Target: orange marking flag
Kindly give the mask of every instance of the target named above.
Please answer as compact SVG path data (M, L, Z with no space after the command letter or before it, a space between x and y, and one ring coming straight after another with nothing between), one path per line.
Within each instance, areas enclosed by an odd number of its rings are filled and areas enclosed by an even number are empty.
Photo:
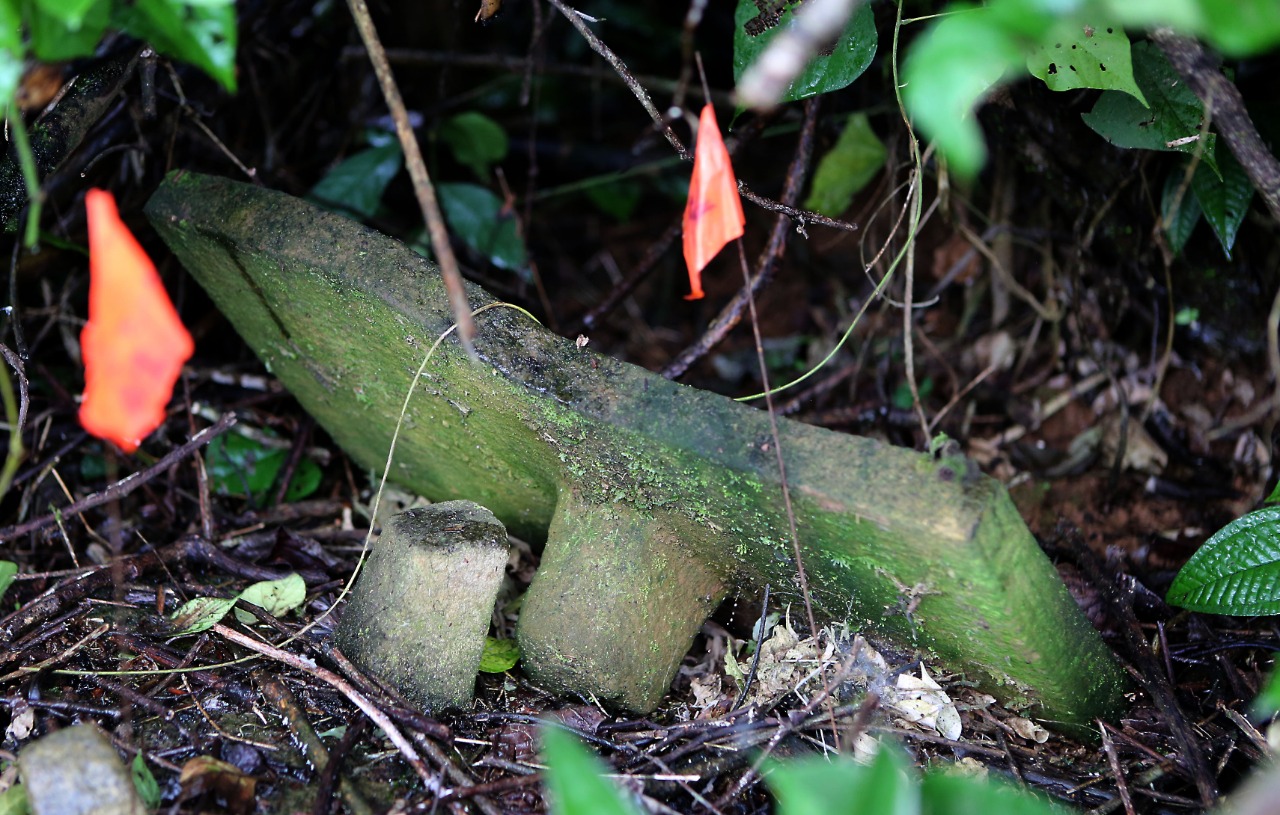
M683 221L683 250L689 272L691 293L684 298L692 301L705 296L701 286L701 271L725 245L743 235L745 219L729 155L721 136L712 105L706 104L701 112L693 173Z
M86 194L90 255L89 319L81 335L86 387L79 416L83 426L92 435L114 442L126 452L134 452L141 440L160 425L182 366L193 354L194 342L180 320L150 259L120 218L111 193L94 189Z

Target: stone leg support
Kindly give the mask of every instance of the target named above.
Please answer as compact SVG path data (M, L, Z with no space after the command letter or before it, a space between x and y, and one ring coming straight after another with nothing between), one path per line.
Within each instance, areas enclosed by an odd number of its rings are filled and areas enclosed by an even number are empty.
M469 707L494 605L508 559L509 545L505 529L488 510L468 501L457 500L399 513L388 523L367 562L342 616L335 640L346 655L365 670L394 686L409 700L429 711Z
M548 532L548 543L535 578L523 601L518 633L524 669L535 682L554 690L593 695L602 703L637 711L650 711L659 704L700 626L726 594L724 577L697 557L668 513L637 509L627 503L589 504L575 488L564 492Z

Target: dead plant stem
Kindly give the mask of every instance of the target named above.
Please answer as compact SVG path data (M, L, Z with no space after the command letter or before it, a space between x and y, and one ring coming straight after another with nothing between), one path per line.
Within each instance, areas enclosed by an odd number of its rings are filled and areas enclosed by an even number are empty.
M348 0L348 4L371 61L385 100L395 123L396 133L402 147L417 199L429 232L433 251L438 262L449 299L460 343L471 359L477 359L473 343L475 329L463 281L429 174L388 60L364 0Z

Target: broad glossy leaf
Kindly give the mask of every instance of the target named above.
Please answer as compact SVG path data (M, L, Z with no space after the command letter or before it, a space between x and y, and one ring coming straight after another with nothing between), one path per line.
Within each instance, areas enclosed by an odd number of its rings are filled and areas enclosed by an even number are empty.
M877 40L874 17L869 3L862 3L851 17L830 55L815 57L782 97L783 102L796 100L841 89L849 85L863 73L870 64L876 52ZM790 22L793 4L789 4L777 25L756 36L749 35L744 27L761 12L753 0L739 0L735 14L734 45L734 79L736 83L745 71L759 56L771 41Z
M327 209L365 219L371 218L376 212L387 186L403 166L403 157L399 142L393 141L381 146L369 148L350 156L331 169L311 190L308 197Z
M116 26L135 37L148 41L160 52L199 67L233 93L236 88L235 59L237 30L234 0L137 0L133 4L115 6Z
M25 786L20 783L16 783L0 794L0 815L30 815L30 804L25 790Z
M502 200L488 189L473 184L454 183L437 185L437 191L444 214L449 226L467 245L499 267L519 272L528 265L524 244L519 234L514 214L505 210Z
M575 737L557 727L549 725L541 727L542 751L547 768L544 773L544 781L550 797L549 812L553 815L639 815L639 810L622 796L618 789L602 776L606 770L602 762L582 746Z
M1085 88L1120 91L1132 95L1145 105L1146 100L1134 79L1129 38L1117 24L1094 20L1092 24L1081 24L1077 21L1066 21L1055 28L1046 41L1027 57L1028 72L1044 81L1051 90L1064 91Z
M1194 228L1201 218L1202 210L1186 178L1185 162L1171 170L1166 178L1162 194L1161 209L1162 219L1170 248L1176 253L1181 253Z
M508 139L504 130L492 119L479 112L468 111L449 118L442 123L438 132L440 138L448 145L457 161L472 170L481 181L488 180L490 167L504 159L508 151Z
M1253 702L1250 707L1251 714L1260 718L1268 718L1280 711L1280 672L1273 667L1272 672L1266 683Z
M486 673L503 673L513 668L520 658L520 650L518 644L515 640L503 639L487 636L479 666L480 671Z
M778 803L778 812L784 815L915 815L920 812L920 789L914 778L909 775L896 747L883 743L870 766L860 765L841 755L830 760L818 757L775 764L767 776L767 782Z
M1214 149L1217 138L1211 132L1207 135L1202 149L1197 138L1203 121L1203 107L1200 101L1186 85L1156 46L1146 41L1133 47L1133 65L1135 78L1149 104L1149 110L1131 95L1117 91L1104 91L1091 111L1081 115L1087 125L1112 144L1121 147L1190 153L1203 150L1201 160L1217 171Z
M222 620L235 604L235 598L200 597L191 600L184 604L170 616L170 620L179 634L196 634L207 630Z
M867 116L863 111L849 115L838 141L820 160L814 177L812 189L804 207L832 217L837 217L849 207L854 196L873 178L883 165L887 154L886 148L871 128Z
M1238 229L1246 214L1254 192L1253 186L1243 169L1230 151L1225 151L1218 161L1221 178L1204 166L1198 166L1191 182L1191 191L1229 260Z
M1226 525L1202 545L1176 576L1166 598L1168 603L1195 611L1227 615L1259 615L1280 613L1280 507L1268 507L1247 514Z

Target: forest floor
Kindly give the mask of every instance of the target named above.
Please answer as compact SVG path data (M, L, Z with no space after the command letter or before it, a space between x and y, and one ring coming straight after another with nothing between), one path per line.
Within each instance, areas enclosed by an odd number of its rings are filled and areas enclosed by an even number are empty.
M550 716L576 728L660 810L767 812L770 800L745 753L724 750L790 733L787 751L820 750L829 718L805 715L808 696L782 688L772 708L749 716L730 709L739 688L725 670L725 651L742 655L761 607L757 596L732 597L703 628L662 708L642 719L617 716L582 700L550 697L514 670L480 677L474 711L431 719L343 662L327 643L331 620L276 653L236 662L246 652L215 630L186 640L157 636L156 619L194 596L232 597L250 583L296 570L308 584L300 615L258 620L284 637L326 610L348 579L364 546L375 479L348 459L266 371L144 223L141 207L169 168L219 173L302 195L387 121L364 56L343 14L291 1L244 13L239 94L229 97L193 71L160 65L152 86L131 81L48 187L51 224L38 254L14 253L15 349L24 358L27 457L0 509L4 553L21 571L5 596L3 702L8 715L2 751L75 721L98 721L127 755L142 753L176 811L325 811L348 777L375 811L545 812L537 768L536 723ZM1275 227L1255 208L1229 261L1205 228L1174 258L1153 229L1156 159L1106 147L1045 90L1018 86L984 113L994 160L975 186L946 187L926 168L927 220L913 248L917 315L910 323L918 412L905 365L900 284L872 304L847 343L811 380L777 398L781 414L921 450L940 431L1003 483L1081 606L1136 679L1123 717L1099 724L1101 741L1077 742L1008 711L931 665L963 722L957 740L880 710L857 727L898 739L921 765L961 765L1102 813L1203 811L1268 753L1267 737L1246 717L1280 640L1270 618L1221 618L1178 611L1162 601L1175 572L1210 534L1261 503L1271 485L1274 380L1264 334L1277 282ZM499 297L526 305L557 332L587 336L593 349L660 372L686 359L680 382L730 395L756 392L760 384L747 317L712 346L703 331L739 288L740 272L725 260L707 270L707 299L688 304L676 232L686 174L604 62L590 60L558 19L526 72L528 9L477 29L449 2L379 20L393 48L412 31L431 30L430 43L394 53L408 103L424 127L462 110L485 109L510 132L510 157L492 187L509 192L532 263L516 274L461 246L465 272ZM748 205L747 255L771 266L757 303L774 381L807 371L832 349L904 240L897 219L910 169L901 120L874 84L839 101L791 106L765 122L737 124L739 178L771 198L833 140L848 110L865 109L888 149L886 165L844 215L856 232L801 224ZM108 187L159 266L197 343L164 427L130 457L84 434L75 420L87 272L81 195L88 186ZM184 440L232 410L275 464L250 496ZM330 678L337 674L367 695L402 729L450 794L435 796ZM369 223L412 240L416 211L404 174L394 178ZM679 14L666 14L661 50L626 54L638 75L676 75ZM537 569L537 548L517 542L507 590L516 595ZM429 161L444 180L469 177L438 140L429 139ZM323 772L302 746L318 734L331 759ZM1057 148L1038 145L1035 124L1055 122ZM197 755L226 763L182 774ZM72 513L67 506L100 494L109 499ZM633 188L609 174L638 168ZM711 86L730 86L723 58ZM497 633L509 633L514 615L498 616ZM781 248L763 250L772 230Z

